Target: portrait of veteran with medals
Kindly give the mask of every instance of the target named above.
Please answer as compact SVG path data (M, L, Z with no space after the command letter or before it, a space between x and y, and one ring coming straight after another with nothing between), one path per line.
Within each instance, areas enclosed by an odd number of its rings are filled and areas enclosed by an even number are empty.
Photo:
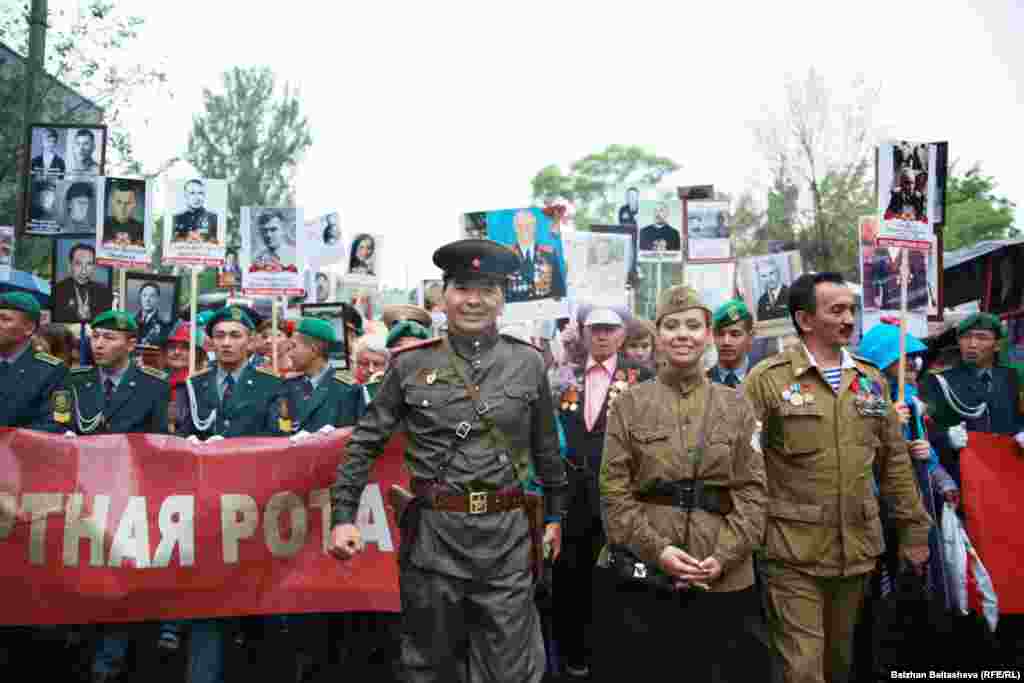
M609 546L603 550L597 565L617 578L617 589L600 599L600 623L605 632L598 654L598 670L613 671L624 653L629 653L631 673L653 681L677 665L687 673L681 679L697 681L757 681L769 664L768 650L746 629L759 612L751 557L761 541L764 527L765 476L758 424L751 405L739 390L708 380L701 359L711 339L711 310L690 287L678 285L662 291L656 311L657 340L664 359L656 379L629 387L609 408L600 480L601 500Z
M54 416L74 435L140 433L167 434L170 388L166 373L156 369L137 365L130 361L138 340L139 329L134 317L123 311L108 311L97 316L91 323L91 346L96 364L72 368L61 391L54 395Z
M560 553L560 520L567 489L565 469L559 453L552 398L541 354L528 343L497 333L496 321L504 306L503 283L519 266L515 252L490 240L467 239L437 249L432 260L443 272L449 334L398 350L376 396L352 434L332 492L334 526L329 551L341 561L354 557L364 546L354 517L374 459L380 456L393 433L404 428L407 440L405 463L411 473L412 500L400 515L402 551L399 561L403 625L402 662L408 681L472 681L541 683L545 672L545 653L534 595L535 574L548 547L553 558ZM532 465L544 491L544 514L523 489Z

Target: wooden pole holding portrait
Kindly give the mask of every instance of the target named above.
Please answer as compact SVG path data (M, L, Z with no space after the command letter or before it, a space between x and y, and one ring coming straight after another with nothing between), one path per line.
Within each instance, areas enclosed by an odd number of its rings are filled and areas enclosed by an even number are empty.
M278 351L278 333L279 325L278 321L279 311L279 301L277 296L272 299L272 335L271 350L274 375L279 376Z
M900 301L899 346L898 387L898 402L905 403L906 375L906 345L907 323L909 266L910 250L905 247L901 249L900 276Z
M198 334L198 266L190 266L190 309L191 331L189 343L189 376L194 375L196 370L197 338Z

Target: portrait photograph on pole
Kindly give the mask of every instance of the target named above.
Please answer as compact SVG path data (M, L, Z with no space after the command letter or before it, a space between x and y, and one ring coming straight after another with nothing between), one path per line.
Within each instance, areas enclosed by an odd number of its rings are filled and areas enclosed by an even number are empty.
M895 316L901 313L902 281L901 271L906 261L908 281L906 289L907 303L907 331L916 336L928 337L928 311L936 311L938 304L933 262L934 238L923 240L894 237L891 229L888 240L885 235L884 221L879 221L877 216L863 216L859 221L859 247L862 293L863 329L868 330L885 316Z
M642 263L682 263L683 205L679 199L641 199L636 217L638 230L638 260Z
M631 240L628 235L604 234L583 231L564 234L562 238L568 266L568 295L571 301L589 301L596 305L619 306L627 304L627 285L630 265L632 261Z
M228 205L228 183L224 180L192 177L170 180L165 183L165 205L162 262L177 265L222 266L226 258L227 217Z
M173 330L177 320L177 304L180 294L180 281L178 277L135 272L129 272L126 276L126 289L124 310L134 317L139 328L138 339L139 344L151 346L159 346Z
M347 280L352 281L369 283L378 281L381 273L381 253L382 239L380 235L366 232L358 232L346 237L348 244L347 264L344 269L344 276Z
M891 233L896 236L921 242L926 241L933 234L932 227L943 222L948 156L948 143L916 143L900 140L881 144L878 148L876 173L877 183L878 210L882 218L880 225L880 237L884 238Z
M795 334L789 311L789 289L794 280L803 273L800 251L790 251L741 258L738 262L738 287L744 302L754 318L757 335L761 337L776 337Z
M11 271L14 252L15 234L13 226L0 226L0 281L9 281L11 276Z
M328 266L343 264L350 247L347 240L340 227L340 216L336 211L327 214L307 219L302 227L305 233L306 255L306 266L315 270Z
M150 190L153 182L137 179L105 177L103 185L104 191L100 206L104 207L103 220L97 227L97 262L103 265L127 268L149 265L151 258L147 246L152 240L152 208L153 194Z
M703 261L712 261L731 258L732 254L728 222L729 202L713 201L688 201L686 206L687 260L692 262Z
M506 303L502 317L503 322L513 322L554 319L568 316L567 290L566 286L567 268L559 225L540 208L532 207L470 213L463 217L463 237L483 237L507 246L519 257L520 268L509 277L506 286Z
M242 244L241 253L242 287L244 295L297 296L305 294L303 278L300 268L302 261L302 247L300 226L303 212L296 208L272 208L242 207L241 227Z
M52 251L53 271L51 285L52 322L71 323L89 322L100 313L111 310L113 303L113 268L96 265L95 233L78 235L61 235L53 238Z

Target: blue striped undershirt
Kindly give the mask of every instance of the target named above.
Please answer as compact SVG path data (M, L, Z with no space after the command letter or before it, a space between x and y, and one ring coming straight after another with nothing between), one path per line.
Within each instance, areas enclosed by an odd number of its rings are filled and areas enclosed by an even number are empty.
M838 393L840 388L842 376L843 367L837 367L831 369L821 370L825 380L829 383L834 393Z

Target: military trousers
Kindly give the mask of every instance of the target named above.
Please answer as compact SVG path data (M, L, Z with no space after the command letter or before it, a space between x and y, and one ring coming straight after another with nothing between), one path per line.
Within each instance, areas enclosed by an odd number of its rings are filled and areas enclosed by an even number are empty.
M540 683L545 673L545 654L538 613L534 601L533 577L529 570L484 581L455 577L421 569L405 561L400 567L400 590L402 606L402 661L408 683Z
M853 639L870 574L843 577L817 576L805 573L784 563L765 561L760 564L765 586L765 600L772 643L782 663L784 682L791 683L845 683L849 680L852 665Z

